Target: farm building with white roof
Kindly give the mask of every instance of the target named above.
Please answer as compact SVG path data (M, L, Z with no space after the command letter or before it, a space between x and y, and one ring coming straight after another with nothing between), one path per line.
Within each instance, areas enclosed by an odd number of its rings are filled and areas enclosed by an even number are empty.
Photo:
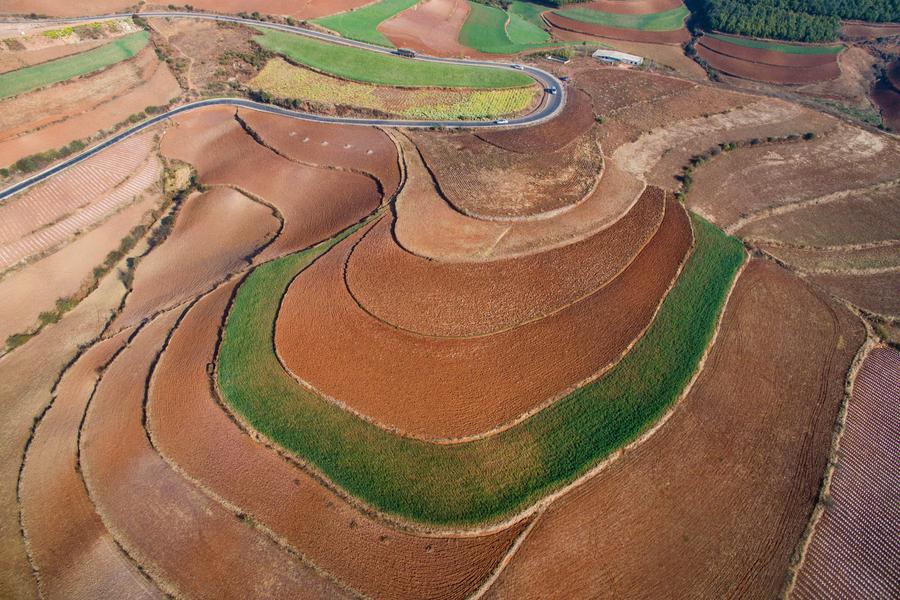
M611 62L628 64L638 66L644 62L642 57L614 50L599 49L592 54L594 58L604 62Z

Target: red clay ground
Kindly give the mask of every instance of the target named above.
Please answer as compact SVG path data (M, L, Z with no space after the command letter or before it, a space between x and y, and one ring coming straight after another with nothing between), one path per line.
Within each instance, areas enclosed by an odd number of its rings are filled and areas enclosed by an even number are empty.
M497 565L527 523L523 522L489 535L465 537L441 537L418 535L393 528L358 510L307 472L239 429L212 396L207 365L214 362L213 353L233 284L228 284L198 302L180 324L155 371L149 393L148 428L156 446L168 461L176 463L182 472L268 528L318 567L371 598L464 598L470 595ZM185 435L186 426L196 428L196 435Z
M251 12L257 11L264 14L289 15L305 19L310 19L348 10L369 4L371 0L195 0L192 4L196 9L224 13ZM53 16L73 16L106 14L114 12L126 12L135 5L129 0L77 0L66 2L55 0L6 0L0 8L0 13L21 14L35 13ZM164 8L168 5L150 3L147 8Z
M128 332L93 345L66 373L57 389L55 401L40 423L30 445L21 478L21 501L24 529L28 540L30 555L36 570L42 598L164 598L162 592L141 573L116 544L96 513L77 470L77 435L82 416L102 368L127 341Z
M661 44L681 44L690 40L690 34L684 27L671 31L647 31L617 28L596 24L582 22L551 12L547 12L543 16L551 26L563 30L592 36L603 37L639 42L647 42Z
M286 224L278 239L258 259L264 260L307 247L340 231L363 218L379 205L381 197L373 180L362 175L302 165L281 157L254 141L235 120L233 110L218 108L192 112L175 120L178 125L169 129L161 144L163 154L189 162L197 168L201 182L208 185L230 185L274 207Z
M871 312L890 317L900 317L900 296L897 292L900 287L900 271L894 270L887 272L863 275L849 274L824 274L811 276L811 280L839 296L846 299L857 306Z
M700 44L715 52L746 61L768 65L790 67L819 67L828 68L837 61L838 54L792 54L758 48L753 48L728 42L711 36L707 35L700 38Z
M854 597L859 595L884 598L895 597L900 590L900 565L897 560L900 550L896 533L900 524L900 499L896 465L897 441L900 437L900 413L896 402L900 395L900 354L889 348L877 348L869 354L856 378L839 444L834 474L828 490L829 500L812 536L790 597L802 600L830 597Z
M239 116L249 129L267 146L293 161L328 168L364 173L374 177L380 182L384 198L391 198L399 189L401 176L397 149L390 137L380 129L330 125L284 118L257 111L244 110L239 112Z
M7 51L6 47L0 48L0 74L21 68L34 65L90 50L104 44L108 43L108 39L99 39L97 40L87 40L76 43L61 44L45 47L13 51ZM1 33L0 37L5 37Z
M345 286L344 267L354 245L365 236L390 236L390 226L385 219L347 239L299 275L287 290L275 328L275 346L287 369L319 392L384 425L410 435L431 439L456 438L481 434L504 425L595 378L616 362L651 322L691 245L691 231L686 214L677 202L669 201L663 223L648 245L622 273L602 289L545 318L493 335L474 338L431 338L403 332L376 320L359 308ZM337 365L332 357L340 355L342 359Z
M608 229L584 240L556 249L520 258L476 263L450 263L433 261L416 256L402 249L391 236L375 231L365 237L352 252L346 265L346 284L357 303L366 311L380 320L404 330L430 336L476 336L494 333L545 317L592 293L609 282L627 266L651 239L662 221L665 203L664 194L655 189L647 191L628 214Z
M248 259L277 234L280 224L269 208L248 198L233 189L220 187L205 193L191 196L180 210L171 234L165 242L141 261L136 270L133 287L121 312L111 326L112 331L137 324L160 311L173 307L210 289L230 275L250 265Z
M881 37L887 37L900 35L900 24L892 23L873 23L853 21L843 21L841 28L841 36L852 39L875 39Z
M142 426L142 410L147 379L152 364L181 311L177 310L165 314L146 326L107 369L90 403L80 437L80 464L87 489L104 523L123 547L165 591L177 590L186 596L216 598L283 597L336 598L349 597L344 591L298 560L261 531L249 526L174 471L153 449Z
M732 76L754 80L779 84L809 84L834 79L840 76L840 68L835 55L831 55L832 62L816 66L778 66L745 60L728 54L724 54L709 47L705 37L697 47L698 55L709 63L712 68ZM747 48L739 47L730 54L738 54Z
M482 55L460 44L458 40L459 32L465 22L470 10L467 0L426 0L377 25L377 29L398 47L405 47L421 52L438 56L460 57L465 56L474 57Z
M770 598L778 596L797 543L805 528L816 500L843 391L844 376L865 332L853 316L772 263L752 261L740 278L727 307L719 336L694 386L660 430L584 484L549 506L489 593L488 598L546 598L550 597L639 598Z

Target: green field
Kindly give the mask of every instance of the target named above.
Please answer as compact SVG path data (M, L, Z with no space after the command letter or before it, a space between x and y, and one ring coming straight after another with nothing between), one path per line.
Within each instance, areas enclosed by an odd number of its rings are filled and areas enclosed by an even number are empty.
M573 8L555 11L559 15L583 22L623 29L647 31L667 31L678 30L684 26L684 22L691 12L683 5L677 8L663 12L640 15L617 14L598 11L585 8Z
M459 42L466 46L484 53L503 54L513 54L527 50L544 47L551 42L551 36L534 21L535 13L540 14L535 5L527 2L516 2L510 8L510 12L475 2L469 1L470 13L459 34ZM540 9L546 10L545 6Z
M149 32L141 31L123 37L100 47L79 54L16 70L0 75L0 99L16 95L79 76L91 73L132 57L145 47L149 39Z
M380 23L405 10L415 5L420 0L384 0L353 11L325 17L313 20L316 24L334 31L347 38L384 46L393 47L389 39L375 29Z
M418 521L439 524L470 524L501 518L527 506L580 476L609 454L637 437L669 409L692 377L713 334L727 294L745 255L741 243L694 216L695 249L648 331L625 358L600 379L581 388L519 424L485 439L454 445L437 445L402 437L370 424L301 387L282 367L274 353L273 324L283 295L296 275L350 232L315 247L257 267L241 286L227 319L218 361L218 383L224 401L264 435L311 464L352 495L378 509Z
M353 81L400 87L430 87L492 89L528 86L534 83L527 75L509 70L425 62L324 42L303 36L259 28L261 35L255 38L260 45L295 62L325 73Z
M838 54L845 48L841 45L805 45L789 44L749 38L729 36L711 33L706 33L711 37L729 43L741 46L759 49L769 50L789 54L801 54L805 55L814 54Z

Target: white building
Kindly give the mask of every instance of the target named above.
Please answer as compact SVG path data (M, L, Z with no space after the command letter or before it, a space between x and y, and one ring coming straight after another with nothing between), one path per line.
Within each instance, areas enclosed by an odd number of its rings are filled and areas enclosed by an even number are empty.
M644 62L642 57L614 50L599 49L592 54L594 58L603 62L614 63L622 63L637 66L641 65Z

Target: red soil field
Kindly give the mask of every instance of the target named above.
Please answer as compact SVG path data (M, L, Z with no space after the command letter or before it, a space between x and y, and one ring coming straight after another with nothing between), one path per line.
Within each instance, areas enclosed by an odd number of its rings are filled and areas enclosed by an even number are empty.
M526 257L478 263L450 263L433 261L413 255L402 249L391 236L377 230L392 226L387 220L377 226L352 251L346 266L346 284L354 298L366 312L387 323L404 330L429 336L480 336L515 327L551 314L592 293L609 282L625 268L652 238L663 218L665 198L660 189L647 191L627 215L606 230L576 243Z
M148 80L126 92L85 112L69 117L62 121L24 135L0 143L0 164L10 164L20 157L54 148L58 148L74 140L88 138L100 131L110 129L130 116L143 111L149 106L158 106L167 104L180 95L181 90L177 82L165 63L155 63L153 71Z
M363 218L379 205L381 197L373 180L362 175L302 165L281 157L254 141L235 120L233 110L224 108L195 111L174 120L178 124L168 131L161 144L162 151L167 156L184 160L197 168L202 184L231 186L274 207L285 222L284 229L276 240L257 259L264 260L307 247L331 236Z
M529 127L492 131L476 134L477 137L484 141L509 151L525 154L536 153L549 153L558 151L589 130L595 121L589 96L579 89L571 87L567 94L565 107L557 117L545 123Z
M479 262L532 254L571 243L607 228L629 211L644 188L643 184L608 160L598 185L588 198L566 211L548 218L528 221L504 222L484 221L465 216L452 208L434 189L433 181L416 149L405 137L400 137L407 166L407 182L397 201L394 233L400 245L414 254L446 262Z
M732 43L710 36L703 36L700 40L700 44L715 52L733 57L742 60L768 65L790 67L827 67L838 60L838 54L791 54L783 52L748 47Z
M170 330L176 323L180 311L169 311L146 326L108 368L95 392L85 418L80 439L82 473L90 496L105 524L124 548L165 591L189 597L210 598L281 597L332 598L348 597L343 591L290 554L262 532L242 521L172 469L153 449L142 426L142 408L149 371Z
M706 38L703 38L697 48L698 55L708 62L712 68L732 76L771 83L784 84L809 84L834 79L840 76L840 67L836 59L826 64L815 66L778 66L754 62L737 58L716 51L706 46Z
M148 428L158 450L185 474L271 530L319 568L371 598L466 598L492 572L527 523L523 522L489 535L468 537L440 537L415 534L395 529L350 505L307 472L240 430L212 396L207 364L213 363L215 344L233 284L227 284L196 303L179 326L155 370L149 393ZM185 435L186 423L198 428L197 435Z
M21 477L21 503L23 523L31 558L37 573L41 596L45 598L162 598L163 594L144 577L120 549L97 515L78 472L76 455L78 430L84 410L99 376L98 372L126 342L128 334L124 333L93 345L66 373L57 389L55 401L38 426L29 448Z
M121 312L111 326L113 331L136 324L160 311L177 305L210 289L233 273L249 265L248 259L278 232L280 224L268 207L253 201L235 190L221 187L205 193L191 196L180 210L171 234L165 242L142 260L136 270L133 287Z
M895 165L900 164L900 144L889 136L873 133L827 117L833 124L827 133L812 141L770 146L765 145L740 149L724 154L695 171L688 205L723 228L748 216L775 208L822 197L839 191L864 188L895 180L897 175Z
M0 74L25 67L30 66L87 51L109 42L108 38L107 39L87 40L76 43L61 44L45 47L14 51L0 51ZM1 33L0 37L4 37Z
M374 177L381 183L384 198L391 198L397 191L400 185L401 177L397 148L389 136L380 129L369 127L346 126L317 123L285 118L257 111L245 110L239 112L240 118L265 145L291 160L316 166L365 173Z
M143 221L149 222L147 215L159 202L159 197L148 195L144 199L124 209L101 224L50 255L25 266L5 276L0 282L0 340L5 341L9 335L26 331L36 325L41 312L53 310L58 299L76 294L91 275L92 269L102 264L109 252L117 249L122 239L129 234L130 230Z
M62 218L83 207L122 184L148 157L155 147L155 131L148 131L131 137L103 152L99 153L43 183L0 204L0 243L5 244L19 239Z
M767 253L799 270L809 273L843 271L855 269L882 269L894 267L900 267L900 240L889 243L856 250L840 247L824 249L820 248L812 248L804 249L777 245L755 244Z
M900 594L900 542L896 534L900 525L900 483L896 468L900 422L897 400L900 396L900 354L889 348L876 348L866 358L855 380L852 397L848 404L845 425L840 438L836 468L827 494L830 500L816 525L790 597L802 600L829 597L852 597L891 598Z
M656 433L547 509L486 597L493 598L662 598L777 598L796 545L804 531L817 496L842 395L844 376L865 333L853 316L774 264L755 260L746 267L727 306L718 338L694 386Z
M593 131L589 129L575 139L570 146L555 152L519 154L485 142L474 135L466 133L437 135L430 131L410 134L433 175L444 198L458 211L473 218L484 220L512 221L547 217L572 208L586 199L591 192L602 169L602 155Z
M16 241L0 245L0 271L30 257L41 255L67 241L76 235L94 226L111 215L134 201L139 196L157 194L157 186L161 170L160 161L154 156L150 156L136 171L133 175L110 191L92 200L86 207L79 209L62 219L21 237Z
M596 24L582 22L551 12L547 12L543 16L549 24L556 28L568 31L594 36L640 42L646 42L662 44L681 44L690 40L690 34L684 27L671 31L647 31L617 28Z
M395 46L410 48L417 51L438 56L460 57L467 56L480 56L481 54L460 44L458 40L459 33L470 11L469 3L465 0L426 0L377 25L377 30L386 36Z
M371 0L195 0L192 4L196 9L224 13L251 12L256 11L267 14L284 15L291 15L299 18L310 19L350 10L371 3ZM63 2L56 0L6 0L0 7L0 13L21 14L35 13L53 16L73 16L106 14L113 12L128 12L135 4L129 0L74 0Z
M885 126L893 131L900 131L900 88L897 81L892 81L892 85L888 85L888 82L883 81L873 87L870 96L872 100L878 108ZM894 74L893 80L900 79L896 73L900 68L900 62L894 61L892 69L888 72Z
M900 288L900 272L895 271L866 275L840 274L827 274L815 275L809 279L824 287L833 293L870 312L891 317L900 317L900 296L897 292Z
M584 8L608 13L623 14L651 14L675 9L683 5L681 0L594 0L594 1L576 5L579 8Z
M616 362L651 322L689 250L692 236L686 214L677 202L668 201L666 214L655 236L631 264L605 287L545 318L493 335L474 338L431 338L404 332L378 321L359 308L344 285L344 268L353 247L364 236L391 235L386 222L379 222L347 239L299 275L287 290L275 328L275 345L285 367L304 383L386 427L426 439L457 438L481 434L504 425L595 378ZM333 359L342 356L339 365Z
M63 3L56 0L5 0L0 7L0 13L17 14L27 14L34 13L51 16L69 16L98 15L125 11L134 5L127 0L71 0Z
M900 24L894 23L874 23L854 21L844 21L841 26L841 33L842 37L853 39L875 39L881 37L887 37L900 35Z

